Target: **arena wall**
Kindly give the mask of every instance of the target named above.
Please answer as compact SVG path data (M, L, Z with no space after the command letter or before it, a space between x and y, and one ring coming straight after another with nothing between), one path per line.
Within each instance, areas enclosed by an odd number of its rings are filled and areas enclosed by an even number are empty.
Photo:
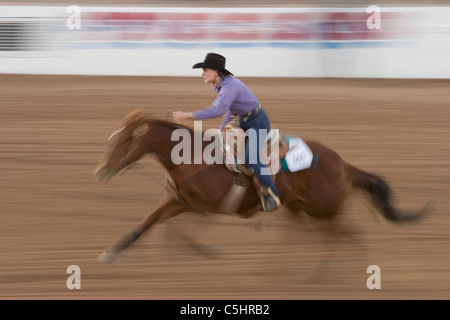
M375 6L359 7L285 7L281 8L253 7L218 8L204 7L187 8L177 7L39 6L0 6L0 73L45 74L160 76L197 76L200 71L191 69L194 63L202 61L207 52L217 52L227 56L227 68L237 76L270 77L321 77L360 78L450 78L450 7L379 7Z

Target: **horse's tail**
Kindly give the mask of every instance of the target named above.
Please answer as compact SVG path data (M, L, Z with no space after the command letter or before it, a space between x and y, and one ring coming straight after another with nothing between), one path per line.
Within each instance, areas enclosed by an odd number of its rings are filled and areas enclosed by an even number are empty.
M372 202L378 211L388 220L398 222L415 220L421 217L430 210L430 205L428 204L418 211L414 212L399 211L391 205L392 192L390 187L380 176L363 171L349 164L347 164L350 179L353 187L366 191L371 197Z

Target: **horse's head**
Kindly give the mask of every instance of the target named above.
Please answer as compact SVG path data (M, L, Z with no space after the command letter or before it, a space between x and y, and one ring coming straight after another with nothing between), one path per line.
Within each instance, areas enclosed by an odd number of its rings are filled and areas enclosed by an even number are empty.
M127 167L139 159L137 155L132 152L134 149L136 139L146 131L149 118L144 112L143 110L135 110L124 117L124 118L118 128L110 136L107 143L107 148L96 167L94 171L94 177L99 181L107 182L109 180L119 172Z

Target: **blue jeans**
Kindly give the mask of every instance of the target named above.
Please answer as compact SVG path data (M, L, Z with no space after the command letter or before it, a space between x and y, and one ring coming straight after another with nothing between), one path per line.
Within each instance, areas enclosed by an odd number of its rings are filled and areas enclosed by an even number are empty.
M249 134L249 138L245 146L245 162L253 171L253 172L266 188L270 187L275 194L279 197L279 194L274 184L270 175L261 174L261 169L267 167L261 162L260 155L260 151L264 145L265 139L271 128L270 122L267 115L262 108L257 113L253 114L247 118L247 117L240 116L240 126L244 132L252 128L256 133L256 135ZM260 135L259 129L266 129L265 134ZM254 138L256 136L257 141L255 144Z

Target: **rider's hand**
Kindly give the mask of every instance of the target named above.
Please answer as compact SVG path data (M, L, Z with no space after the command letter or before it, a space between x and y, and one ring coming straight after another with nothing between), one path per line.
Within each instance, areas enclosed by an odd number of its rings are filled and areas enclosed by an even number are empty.
M172 113L172 115L175 121L179 123L189 119L191 119L193 118L192 113L188 112L176 111Z

